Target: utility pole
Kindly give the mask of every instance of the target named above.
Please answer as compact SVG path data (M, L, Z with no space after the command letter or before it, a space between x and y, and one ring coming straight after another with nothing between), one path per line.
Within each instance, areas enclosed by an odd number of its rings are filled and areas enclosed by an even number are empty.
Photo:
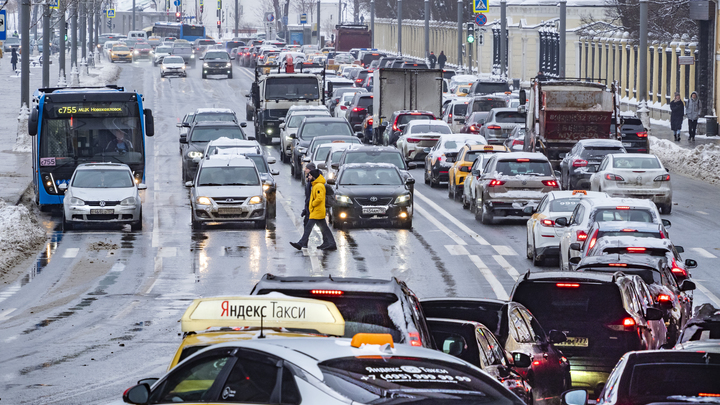
M77 55L78 37L78 4L74 2L71 9L71 71L74 67L76 70L78 63Z
M316 31L318 44L318 48L320 49L322 48L321 43L321 37L320 33L321 29L321 4L319 0L317 3L317 16Z
M131 24L133 32L136 28L135 27L135 22L136 18L135 14L136 10L136 1L134 0L132 2L132 24Z
M375 1L371 0L370 5L371 3L371 11L370 9L371 14L370 18L371 20L370 24L371 36L371 49L375 49L374 39L375 29L374 31L375 10Z
M463 26L462 22L463 20L462 16L463 12L463 0L457 0L457 31L458 35L457 40L457 62L458 70L462 66L463 32Z
M29 73L30 26L30 14L31 0L21 0L20 20L21 34L21 48L27 51L21 55L21 106L29 108L30 104Z
M95 4L94 1L89 1L89 9L87 13L87 26L89 37L88 43L89 55L90 58L94 58L94 50L95 52L93 36L94 30L94 8Z
M239 32L239 11L238 0L235 0L235 6L234 25L234 33L233 37L237 37ZM286 43L289 43L286 33ZM287 0L288 2L291 0Z
M425 0L424 3L425 7L424 11L425 17L425 25L424 38L425 58L429 58L429 30L430 8L430 4L429 0Z
M559 76L562 80L566 75L565 67L566 69L566 6L567 0L560 0L560 6L559 37Z
M648 115L649 111L647 107L647 43L648 31L647 27L648 7L648 0L639 0L640 21L639 34L639 48L638 87L637 99L639 100L638 107L638 114L645 128L650 128Z
M500 62L501 76L507 80L507 19L506 14L507 4L506 0L501 0L501 25L500 42L501 58Z
M397 0L397 4L398 26L398 53L401 57L402 55L402 0Z
M66 59L65 50L66 40L65 40L67 33L66 27L65 10L66 12L65 5L64 1L59 1L59 14L58 18L59 30L59 55L58 59L59 69L59 73L58 86L64 85L65 81L65 73L66 67L65 68Z
M42 60L42 84L43 88L49 88L49 75L50 49L50 12L49 3L46 1L42 6L43 13L42 24L42 33L43 37L42 44L43 53Z
M87 29L86 6L84 0L79 0L80 12L80 16L79 14L80 22L80 33L81 55L81 65L87 65Z

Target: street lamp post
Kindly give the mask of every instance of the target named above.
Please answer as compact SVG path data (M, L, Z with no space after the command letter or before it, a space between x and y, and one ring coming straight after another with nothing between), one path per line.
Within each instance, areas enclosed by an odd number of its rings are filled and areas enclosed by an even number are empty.
M500 50L500 71L501 77L506 78L507 76L507 16L506 18L507 0L501 0L501 17Z
M402 55L402 0L398 0L397 3L398 26L398 53L401 57Z
M371 14L370 18L371 20L370 24L371 24L370 28L371 32L371 48L373 49L375 48L374 39L375 29L374 31L375 10L375 2L376 1L372 0L370 2L371 8L370 12Z
M31 4L30 0L21 0L20 18L21 36L21 47L25 50L25 54L20 56L21 58L21 107L29 108L30 103L29 76L30 34L30 10Z
M566 8L567 0L560 0L560 6L559 37L559 67L559 78L565 78L566 72L565 73L566 61Z
M59 25L59 54L58 58L59 70L58 87L64 87L65 83L66 57L65 53L66 49L65 50L67 31L65 25L66 24L65 15L65 3L61 1L59 3L59 17L58 21Z
M462 16L463 12L463 0L457 0L457 31L458 35L457 38L458 42L457 47L457 62L458 70L462 65L462 59L463 37L463 26L462 22L463 20Z
M43 12L42 29L43 36L42 45L43 49L42 66L42 84L44 88L49 88L49 71L50 53L49 49L50 27L50 11L49 4L46 0L42 7Z
M647 107L647 43L648 31L647 27L648 5L648 0L639 0L640 7L639 48L638 86L638 90L637 99L639 100L638 107L638 114L646 128L650 128L648 115L649 111Z
M425 8L424 15L425 13L425 30L424 34L425 38L424 37L425 47L425 57L428 58L429 56L429 30L430 8L430 4L429 0L425 0L424 2Z

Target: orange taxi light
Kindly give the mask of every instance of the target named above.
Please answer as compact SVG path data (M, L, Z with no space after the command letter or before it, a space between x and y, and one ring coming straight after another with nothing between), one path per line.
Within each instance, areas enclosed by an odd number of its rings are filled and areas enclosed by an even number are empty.
M573 190L572 195L580 194L587 195L587 191L585 190Z
M390 344L390 346L394 348L394 343L392 337L392 335L388 334L362 333L358 333L353 336L353 338L351 342L351 346L357 348L361 347L364 344L379 345Z

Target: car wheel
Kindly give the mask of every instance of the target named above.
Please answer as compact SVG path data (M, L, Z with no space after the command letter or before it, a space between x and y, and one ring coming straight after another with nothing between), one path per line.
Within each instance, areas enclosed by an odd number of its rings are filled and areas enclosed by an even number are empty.
M429 177L430 175L430 186L431 188L435 188L435 187L439 186L439 181L436 181L431 170Z
M298 161L294 161L293 166L293 174L295 179L301 179L301 175L300 166L297 162Z
M481 211L481 222L484 224L488 225L492 223L494 218L492 214L488 210L485 204L483 203L479 208Z
M230 79L234 78L233 77L232 73L230 74L229 74L227 78Z
M663 214L670 214L672 211L672 203L668 203L670 204L662 204L660 205L660 209Z
M267 223L267 219L265 219L261 220L255 221L255 228L258 229L266 229Z
M131 231L141 231L143 227L142 218L142 211L141 209L138 221L135 223L131 224Z
M67 221L65 215L63 214L62 224L62 228L63 232L68 231L73 229L73 225L71 221Z
M478 206L476 200L472 200L471 203L471 211L475 217L476 220L479 221L482 219L482 214L481 210Z
M526 236L526 258L532 260L533 256L534 247L530 245L530 235Z
M161 71L160 77L163 78L165 77L163 73Z
M207 78L206 74L203 73L202 75L202 79L206 79Z
M538 256L537 251L535 247L535 243L533 238L532 253L532 260L533 266L537 266L538 267L543 265L544 263L544 259L540 259Z
M112 62L110 63L115 63L114 59L109 60Z
M464 209L468 209L469 207L469 203L468 203L466 198L464 192L461 197L462 207Z
M452 186L452 182L450 181L448 181L448 188L447 186L448 192L448 198L450 199L454 199L454 191Z

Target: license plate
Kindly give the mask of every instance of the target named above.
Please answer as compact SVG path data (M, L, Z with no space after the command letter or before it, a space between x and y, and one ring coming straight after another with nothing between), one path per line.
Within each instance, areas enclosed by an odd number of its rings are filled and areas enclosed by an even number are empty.
M624 147L628 147L632 146L632 143L628 142L622 142L622 144Z
M585 337L567 337L567 339L564 343L554 344L557 346L562 346L583 347L588 347L589 339Z
M362 212L362 213L366 215L377 214L383 214L386 212L386 208L382 207L363 207Z
M114 214L114 210L112 209L91 209L90 212L90 214Z
M222 215L234 215L241 214L244 212L243 208L218 208L218 213Z

